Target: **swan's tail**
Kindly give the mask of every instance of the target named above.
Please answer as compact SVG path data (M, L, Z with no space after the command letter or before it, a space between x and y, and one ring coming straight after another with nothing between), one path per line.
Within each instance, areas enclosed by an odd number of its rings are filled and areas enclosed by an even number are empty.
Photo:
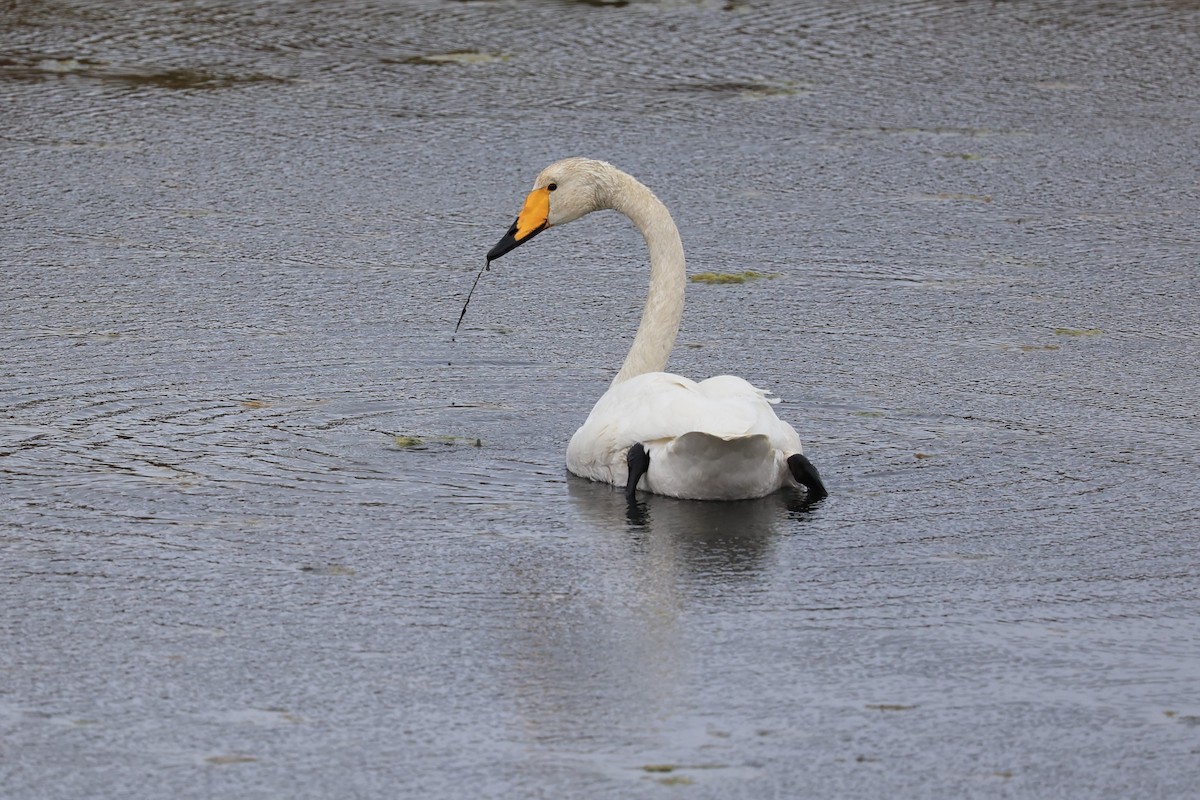
M737 499L763 496L779 488L781 471L788 468L766 434L757 434L725 437L697 431L667 440L647 444L650 460L650 466L643 486L657 493L684 498Z

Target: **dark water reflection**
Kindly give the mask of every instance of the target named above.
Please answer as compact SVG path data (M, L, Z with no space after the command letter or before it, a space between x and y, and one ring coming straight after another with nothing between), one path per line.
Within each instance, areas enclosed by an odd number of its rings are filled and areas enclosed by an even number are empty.
M1192 3L1115 3L465 2L414 0L390 4L10 2L0 8L0 645L0 795L8 797L1192 797L1197 780L1198 458L1200 135L1200 10ZM673 369L697 378L730 370L777 392L832 494L810 507L791 494L720 506L624 495L565 475L562 450L628 348L646 278L636 232L611 215L552 232L484 275L459 336L450 336L469 284L539 168L568 153L606 157L650 183L677 216L692 272L761 272L772 277L733 286L692 285Z
M717 504L687 502L642 493L635 502L627 502L622 494L609 487L569 476L568 493L575 509L590 524L607 530L623 513L629 529L631 545L642 551L649 549L671 554L672 561L703 576L706 580L757 574L775 539L782 535L795 535L803 531L788 523L816 510L821 503L807 503L802 492L781 492L763 499Z

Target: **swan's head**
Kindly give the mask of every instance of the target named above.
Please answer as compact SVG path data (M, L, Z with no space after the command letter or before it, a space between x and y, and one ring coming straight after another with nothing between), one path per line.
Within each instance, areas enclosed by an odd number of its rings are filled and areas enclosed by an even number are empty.
M519 216L502 239L489 252L486 258L489 262L514 249L549 227L565 224L598 209L610 207L609 200L614 179L622 173L606 162L581 158L568 158L552 164L540 173L525 201Z

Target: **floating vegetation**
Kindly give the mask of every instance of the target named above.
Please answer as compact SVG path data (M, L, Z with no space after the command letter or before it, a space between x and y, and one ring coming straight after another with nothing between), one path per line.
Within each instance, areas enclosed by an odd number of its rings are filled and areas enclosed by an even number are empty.
M757 99L796 96L806 89L793 82L782 83L727 81L725 82L705 82L676 84L665 87L668 91L687 92L702 92L740 97L746 99Z
M1200 715L1190 714L1179 714L1178 712L1169 710L1163 712L1166 717L1174 720L1188 727L1200 727Z
M241 406L248 409L263 409L268 408L272 405L267 401L255 400L246 400L241 402Z
M866 704L865 707L870 710L887 711L906 711L916 709L917 705L909 705L884 703L882 704Z
M0 76L23 80L44 80L75 77L124 84L128 86L191 90L204 90L217 89L252 83L285 83L288 79L257 73L240 74L185 67L171 68L134 65L114 65L109 62L68 57L64 58L44 57L24 61L11 59L0 60Z
M748 86L739 92L739 96L748 99L758 99L797 96L804 91L795 84L769 85L768 84Z
M279 707L270 707L260 710L269 715L274 715L276 721L280 721L287 722L291 724L299 724L304 722L304 719L297 715L292 713L285 708Z
M479 448L483 446L481 439L448 435L429 437L425 439L415 436L399 434L392 436L393 444L398 447L408 449L427 449L429 445L456 446L470 446Z
M504 62L510 60L511 56L507 54L465 50L443 53L419 55L400 60L390 59L382 59L383 63L395 64L396 63L426 65L441 65L446 64L475 65Z
M87 72L104 66L104 62L72 58L35 58L29 59L0 58L0 76L24 80L44 80L51 77Z
M702 763L688 765L666 764L649 764L639 767L642 771L657 776L653 779L663 785L690 785L695 782L693 778L683 774L671 774L681 770L714 770L725 769L728 765L717 763Z
M123 72L119 71L93 76L138 87L152 87L179 90L206 90L226 88L249 83L283 83L285 79L259 74L240 75L225 73L216 73L198 69L179 68L156 71L135 71Z
M332 564L314 566L308 565L300 567L300 571L313 574L337 576L352 576L356 575L356 570L341 564L331 563Z
M258 758L252 756L237 754L228 754L226 755L219 755L211 756L206 759L207 763L215 765L226 765L257 762Z
M773 279L779 277L779 273L762 273L754 271L746 271L738 273L726 273L704 272L690 276L690 281L695 283L714 284L741 284L749 281L763 279Z
M1098 336L1103 333L1102 329L1094 328L1081 329L1073 328L1065 328L1061 327L1055 329L1055 334L1059 336L1076 337L1089 337Z

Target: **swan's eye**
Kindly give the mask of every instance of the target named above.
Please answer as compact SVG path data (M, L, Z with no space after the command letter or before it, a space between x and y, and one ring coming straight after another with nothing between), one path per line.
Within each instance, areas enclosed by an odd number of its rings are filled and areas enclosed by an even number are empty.
M547 189L552 192L556 190L558 188L556 183L552 183L548 184Z

